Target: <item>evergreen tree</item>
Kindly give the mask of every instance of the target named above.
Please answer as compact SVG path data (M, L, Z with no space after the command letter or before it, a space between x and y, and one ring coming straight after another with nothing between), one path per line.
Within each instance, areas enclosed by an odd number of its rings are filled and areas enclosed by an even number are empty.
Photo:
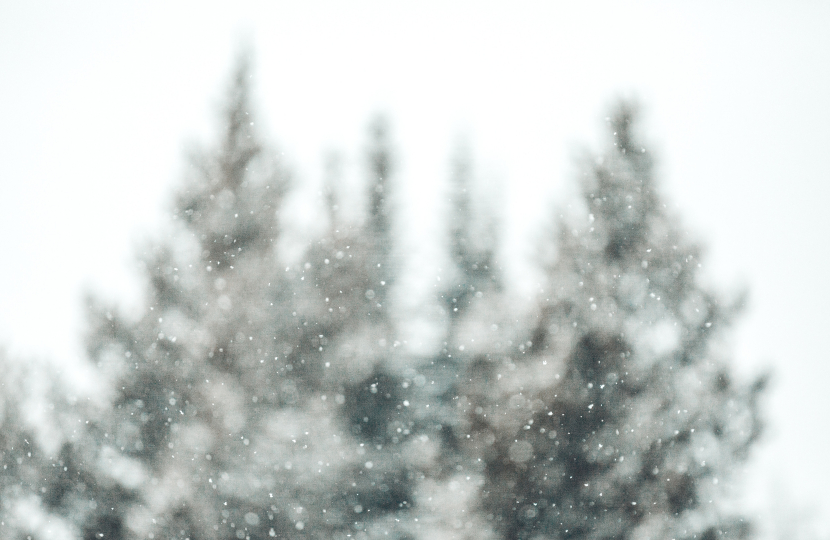
M747 387L737 383L715 344L737 313L740 301L731 303L699 284L700 248L687 238L658 196L652 173L652 159L635 133L635 108L623 102L608 121L613 143L600 158L586 163L581 186L582 205L578 214L559 218L556 258L546 267L547 285L538 303L536 322L505 360L491 365L494 400L480 410L479 428L493 443L484 450L486 480L480 504L503 538L633 539L638 538L741 538L750 534L747 524L724 513L718 502L718 485L743 458L760 431L756 401L764 380Z
M483 464L473 449L479 441L470 437L476 430L468 413L480 404L478 398L468 391L467 376L480 370L501 347L502 328L506 327L502 278L496 259L497 248L494 221L490 216L474 212L475 185L472 162L467 149L461 147L453 158L450 182L450 213L448 221L449 268L445 275L447 285L439 292L438 301L445 314L443 343L437 354L419 365L418 376L422 382L413 398L420 420L421 432L432 441L433 457L418 485L418 538L485 538L490 532L490 527L477 509L477 496L483 481Z
M0 537L4 538L36 533L36 519L27 521L26 514L34 510L42 515L39 488L48 469L44 459L42 448L38 445L34 430L25 420L23 412L26 408L26 395L28 378L24 372L23 365L8 358L4 351L0 350L0 414L0 462L2 466L0 473L0 522Z
M338 485L354 534L360 537L396 537L406 535L410 521L404 517L412 503L416 467L411 462L414 425L407 398L411 395L411 382L402 363L401 344L396 335L396 323L389 293L398 271L393 230L394 207L391 200L394 157L387 120L377 116L370 124L367 163L368 174L367 213L364 222L350 223L340 216L336 178L330 178L327 188L329 231L309 252L307 265L311 273L308 294L322 296L327 309L323 316L331 325L324 354L329 377L325 384L334 391L339 407L333 414L351 437L348 444L360 459L342 470Z
M256 133L250 111L248 66L242 61L236 72L224 117L225 130L218 150L193 159L192 173L175 200L174 217L178 225L168 241L147 251L146 270L149 278L146 311L139 321L132 321L111 309L97 308L89 340L91 357L110 367L115 382L114 417L105 423L105 441L113 452L140 472L133 503L123 504L117 514L116 537L199 538L261 538L308 529L325 536L331 525L325 513L316 512L337 496L329 471L350 460L339 453L339 431L332 425L329 404L321 399L323 374L321 324L302 293L306 268L285 269L279 259L280 208L288 183L287 174Z
M178 192L173 213L178 224L169 240L148 250L145 265L148 276L147 309L141 320L131 321L112 308L96 307L89 339L91 357L110 371L116 391L114 417L101 422L105 450L136 470L140 478L124 498L106 502L114 517L106 536L204 539L286 537L332 538L389 527L389 515L411 504L410 481L404 460L389 459L391 446L405 439L400 375L389 369L398 348L386 292L394 279L389 194L391 163L388 129L381 118L370 126L370 186L368 217L362 225L345 223L331 210L330 232L310 248L299 265L286 267L279 251L281 203L288 185L287 174L259 140L250 114L248 67L243 61L237 70L224 118L226 125L220 148L194 160L191 177Z
M82 524L98 513L95 487L87 483L90 477L86 472L101 465L95 459L96 441L86 437L88 433L81 419L82 412L90 412L90 407L68 399L68 389L55 375L47 363L10 358L0 349L0 462L3 466L0 472L0 539L13 538L70 540L83 533ZM103 485L99 491L106 491L109 486Z

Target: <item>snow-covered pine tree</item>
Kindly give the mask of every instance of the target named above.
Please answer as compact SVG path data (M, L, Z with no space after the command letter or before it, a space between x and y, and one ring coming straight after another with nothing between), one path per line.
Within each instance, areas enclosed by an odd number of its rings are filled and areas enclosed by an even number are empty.
M468 386L464 378L480 364L488 362L504 321L501 273L496 262L497 238L494 219L486 212L477 212L481 198L476 199L476 185L471 158L467 147L460 147L453 156L449 186L449 213L447 221L446 265L436 299L443 316L438 319L443 326L442 342L434 355L411 358L414 387L409 396L416 434L421 448L416 464L415 505L411 516L415 524L413 535L418 538L487 538L491 527L477 511L477 496L483 480L483 463L469 449L471 428L467 411L475 400L460 391Z
M104 504L113 510L107 537L200 539L289 537L338 538L371 526L372 521L402 507L408 498L404 472L373 456L382 451L389 418L363 420L364 393L375 395L378 383L367 382L393 346L384 290L393 277L388 262L388 214L384 194L389 169L382 127L375 130L373 201L366 229L331 236L312 249L299 266L286 267L279 251L281 226L279 213L288 182L287 173L258 137L250 111L248 66L243 60L237 69L224 115L224 133L218 148L194 159L190 175L174 201L175 227L168 240L148 250L145 260L148 285L144 315L135 321L111 308L96 306L88 342L91 357L110 371L114 390L114 417L100 421L101 440L117 474L110 480L125 486L125 497ZM371 415L385 414L372 407Z
M700 248L688 239L658 195L653 175L651 155L635 134L635 107L623 102L607 121L612 143L602 156L585 164L579 211L560 218L555 242L556 256L546 268L546 286L538 303L536 324L522 332L507 358L469 376L471 394L492 396L488 403L472 411L474 436L492 444L483 447L486 481L481 494L481 507L503 539L534 538L612 540L643 538L743 538L750 528L719 506L719 490L760 432L756 401L764 381L747 386L738 383L716 343L736 315L740 302L731 302L700 284Z
M0 348L0 464L0 538L71 539L77 532L75 525L66 515L78 499L67 493L74 483L67 472L65 458L69 445L65 432L78 425L61 425L67 418L51 399L60 394L58 379L45 372L49 366L36 361L11 358ZM59 405L66 405L63 400L55 399Z
M340 214L336 178L330 179L327 188L327 204L329 212L329 230L307 254L310 279L306 294L321 297L326 311L321 318L331 324L324 349L327 371L326 387L331 389L340 407L331 411L350 436L348 448L361 458L342 470L338 480L339 496L347 509L346 521L351 520L354 536L377 538L405 538L413 529L410 510L419 473L419 439L413 436L418 428L410 406L413 393L413 380L397 336L395 312L391 305L390 290L398 275L394 238L393 171L394 157L387 119L377 116L370 124L367 158L368 172L367 215L363 222L351 223Z

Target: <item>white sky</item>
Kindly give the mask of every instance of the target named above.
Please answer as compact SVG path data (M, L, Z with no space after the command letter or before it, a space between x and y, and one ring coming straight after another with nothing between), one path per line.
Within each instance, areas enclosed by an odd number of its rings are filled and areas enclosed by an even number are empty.
M366 122L374 111L389 112L400 154L402 198L413 202L411 229L422 235L435 234L435 225L423 212L437 204L453 146L461 135L470 139L481 175L500 186L508 256L523 294L533 291L532 274L522 270L541 226L573 172L571 157L585 146L597 147L606 106L619 95L637 95L645 107L645 132L657 157L666 195L694 232L709 245L707 275L722 286L748 285L752 302L733 344L741 366L749 372L772 366L777 378L767 403L771 425L749 471L755 496L807 507L828 531L830 511L830 418L830 357L825 346L830 290L825 274L830 260L830 2L643 2L624 7L611 2L583 2L577 7L555 2L304 2L234 3L234 8L201 2L0 2L0 226L5 238L0 265L0 339L13 353L46 356L71 365L81 357L81 291L84 286L125 304L135 303L138 289L132 261L135 248L158 224L184 164L184 150L194 141L212 142L231 60L243 40L255 50L256 97L264 129L293 166L298 186L313 193L321 178L322 151L334 147L346 153L348 170L357 173Z

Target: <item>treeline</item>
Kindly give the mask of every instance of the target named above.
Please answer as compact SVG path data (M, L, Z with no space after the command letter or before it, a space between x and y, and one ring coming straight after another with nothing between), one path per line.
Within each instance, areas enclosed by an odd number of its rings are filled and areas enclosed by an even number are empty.
M27 416L19 382L4 374L0 488L1 538L165 539L366 538L430 539L453 538L534 539L747 538L753 528L720 505L723 482L759 435L758 398L764 382L739 383L715 346L738 312L739 304L699 284L700 250L663 205L653 175L651 154L637 132L635 107L621 102L609 116L607 149L581 164L580 199L568 216L560 215L541 248L545 285L523 323L506 316L514 302L500 270L494 236L480 233L482 217L471 210L476 187L469 164L459 160L450 179L453 197L445 247L452 266L435 301L443 307L441 346L431 355L414 354L399 337L401 320L389 301L401 268L392 227L397 217L389 196L395 190L390 129L381 118L370 124L365 217L354 221L340 215L336 188L328 191L326 232L310 244L300 264L286 265L280 242L289 174L253 126L247 65L242 61L234 74L217 144L197 157L177 189L170 235L145 253L146 284L143 315L135 319L103 301L89 298L88 358L100 370L108 405L102 408L66 403L56 383L49 415L59 434L46 445Z

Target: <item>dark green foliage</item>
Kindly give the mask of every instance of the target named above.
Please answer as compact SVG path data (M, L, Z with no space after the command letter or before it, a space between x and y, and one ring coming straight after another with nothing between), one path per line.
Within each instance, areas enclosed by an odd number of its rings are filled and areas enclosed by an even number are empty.
M407 392L403 391L401 379L382 372L375 371L368 378L346 389L344 411L353 433L369 443L381 445L391 442L393 438L401 439L405 436L398 436L395 431L389 433L388 428L397 423L411 429L412 423L405 416L401 405Z

